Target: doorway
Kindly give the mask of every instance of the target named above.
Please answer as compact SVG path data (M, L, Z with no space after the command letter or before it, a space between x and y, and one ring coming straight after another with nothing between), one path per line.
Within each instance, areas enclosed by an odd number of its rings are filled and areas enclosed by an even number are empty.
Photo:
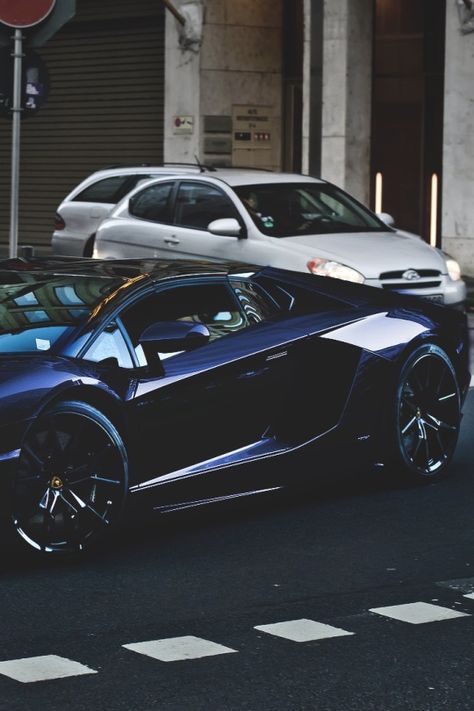
M445 16L446 8L445 0L375 0L375 9L371 165L372 208L392 214L398 227L417 233L434 246L440 243L443 121Z

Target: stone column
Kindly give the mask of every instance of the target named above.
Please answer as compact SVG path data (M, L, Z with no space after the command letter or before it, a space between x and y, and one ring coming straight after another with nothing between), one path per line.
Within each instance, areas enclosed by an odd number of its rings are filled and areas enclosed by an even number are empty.
M186 47L183 43L182 38L183 29L173 15L168 10L166 14L165 37L165 98L164 121L164 161L196 163L195 156L200 156L200 52L198 44ZM175 119L180 116L191 117L194 123L191 133L186 132L190 129L184 126L181 133L175 123ZM201 3L179 2L174 3L178 10L185 12L187 8L197 12L202 11Z
M453 0L446 3L446 36L444 114L442 209L442 247L460 262L463 272L474 277L474 88L474 33L462 35L460 31L460 22L457 8Z
M370 192L370 157L371 111L373 8L373 0L324 0L323 57L321 176L343 188L368 205Z

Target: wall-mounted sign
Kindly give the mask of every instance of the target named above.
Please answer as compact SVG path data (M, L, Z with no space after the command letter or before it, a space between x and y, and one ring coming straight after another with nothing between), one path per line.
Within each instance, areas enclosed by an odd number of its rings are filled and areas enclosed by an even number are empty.
M233 110L233 165L260 168L275 168L275 141L274 118L274 108L270 106L234 105Z
M194 126L194 117L189 115L180 115L174 117L173 126L173 134L192 134Z

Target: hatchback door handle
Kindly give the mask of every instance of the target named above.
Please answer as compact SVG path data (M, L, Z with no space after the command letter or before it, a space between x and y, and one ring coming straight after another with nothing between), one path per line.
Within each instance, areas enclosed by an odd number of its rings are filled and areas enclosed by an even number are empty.
M178 238L174 237L170 237L168 238L164 238L164 242L168 244L179 244L180 242L180 240Z

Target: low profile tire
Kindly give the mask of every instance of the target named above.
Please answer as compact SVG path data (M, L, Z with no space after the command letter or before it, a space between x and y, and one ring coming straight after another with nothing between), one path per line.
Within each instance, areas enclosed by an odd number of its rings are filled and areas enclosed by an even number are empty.
M128 471L126 450L121 437L116 428L106 416L94 407L82 402L70 401L56 404L39 416L28 430L22 445L17 470L12 483L11 502L11 518L14 530L22 541L32 549L45 553L77 553L89 548L104 540L121 518L128 490Z
M455 371L447 354L437 346L432 344L419 347L408 357L401 371L396 390L394 424L393 468L414 480L425 482L437 480L446 475L446 471L454 453L459 433L461 416L460 409L460 396Z

